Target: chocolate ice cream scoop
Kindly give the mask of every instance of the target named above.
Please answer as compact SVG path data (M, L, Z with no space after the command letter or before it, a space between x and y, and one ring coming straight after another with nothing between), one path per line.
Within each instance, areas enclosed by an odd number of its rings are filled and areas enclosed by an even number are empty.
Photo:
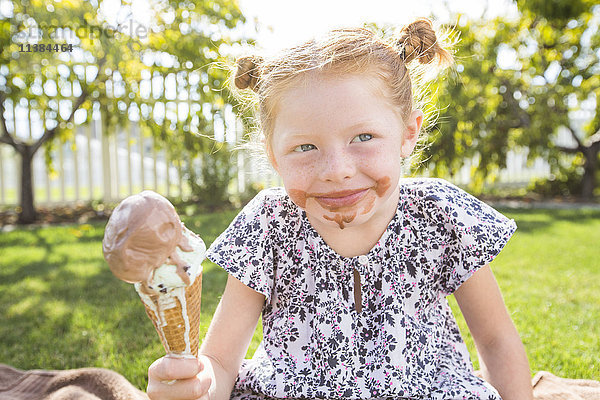
M184 251L192 251L189 241L183 234L184 227L172 204L165 198L155 192L147 190L124 199L114 210L107 224L103 241L103 250L104 256L114 275L120 279L130 283L138 283L147 284L152 277L153 270L166 263L178 266L176 272L186 284L190 284L190 278L183 268L187 265L176 253L177 246Z

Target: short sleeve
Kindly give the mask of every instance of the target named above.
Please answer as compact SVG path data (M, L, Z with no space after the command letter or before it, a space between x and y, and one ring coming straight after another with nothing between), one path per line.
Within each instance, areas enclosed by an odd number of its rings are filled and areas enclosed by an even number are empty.
M249 287L266 296L267 305L270 301L273 285L273 258L274 250L272 245L273 211L269 200L268 189L262 191L244 207L228 227L211 245L207 251L207 258Z
M437 282L442 293L446 295L453 293L471 276L480 268L491 262L500 252L516 230L516 224L514 220L508 218L485 203L452 184L440 179L434 179L430 187L424 193L425 214L430 218L430 222L436 229L431 233L443 237L438 243L441 251L441 262L436 274Z

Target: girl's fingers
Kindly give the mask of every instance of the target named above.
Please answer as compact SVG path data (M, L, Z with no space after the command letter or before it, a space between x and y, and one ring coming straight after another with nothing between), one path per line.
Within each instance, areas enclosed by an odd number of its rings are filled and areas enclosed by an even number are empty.
M153 380L149 380L147 391L148 397L151 399L158 399L162 400L166 399L173 400L195 400L203 398L207 398L208 391L211 383L210 379L203 379L199 376L193 378L176 380L171 384Z
M208 372L204 369L202 364L196 359L187 359L166 356L157 360L149 367L148 374L149 378L147 392L150 399L193 400L202 398L207 399L208 391L212 382Z
M155 379L159 381L168 381L191 378L196 376L201 371L201 367L197 358L180 358L165 356L155 361L148 369L148 375L150 379Z

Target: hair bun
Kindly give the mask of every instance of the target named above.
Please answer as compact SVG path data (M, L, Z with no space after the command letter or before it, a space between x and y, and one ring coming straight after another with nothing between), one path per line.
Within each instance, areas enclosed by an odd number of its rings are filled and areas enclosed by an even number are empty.
M235 76L235 86L239 89L244 89L249 88L254 91L257 91L259 76L259 67L263 60L262 57L256 56L245 56L247 57L242 57L237 60L237 70Z
M450 64L452 59L451 55L439 45L434 28L430 20L423 18L415 21L403 28L397 43L401 50L405 63L418 59L420 63L425 64L431 63L438 56L441 63L445 63Z

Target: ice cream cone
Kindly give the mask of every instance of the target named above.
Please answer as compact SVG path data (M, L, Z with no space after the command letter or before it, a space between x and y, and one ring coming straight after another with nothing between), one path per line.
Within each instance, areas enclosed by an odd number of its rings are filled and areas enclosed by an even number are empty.
M120 279L133 283L157 331L167 353L182 356L198 356L202 275L202 263L205 257L206 247L201 238L184 226L171 203L159 194L149 191L144 191L122 201L114 211L106 227L103 242L103 254L113 273Z
M186 356L192 355L197 357L198 353L202 278L202 274L198 274L192 285L184 288L182 287L179 294L174 293L173 301L165 304L159 300L160 295L145 295L140 292L140 297L146 309L146 313L152 321L158 333L167 354Z

